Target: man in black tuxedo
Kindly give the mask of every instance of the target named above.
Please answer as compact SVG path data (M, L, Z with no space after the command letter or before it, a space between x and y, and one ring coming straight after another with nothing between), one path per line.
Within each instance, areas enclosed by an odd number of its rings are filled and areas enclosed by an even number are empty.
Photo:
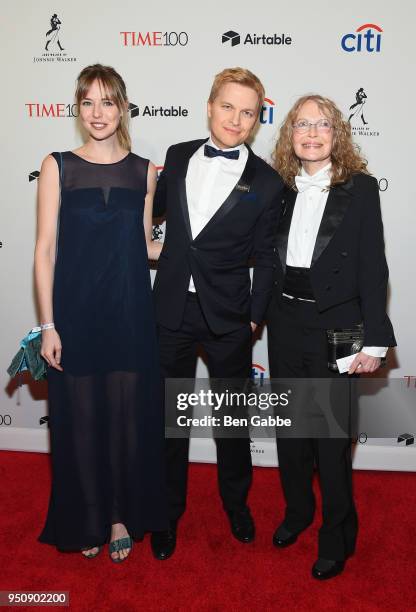
M264 98L264 89L258 78L245 68L226 69L215 77L208 103L208 115L211 133L210 138L177 144L168 148L164 169L159 179L154 205L154 216L166 214L167 232L160 258L154 289L162 371L165 378L194 378L198 344L205 350L210 378L247 379L251 373L252 331L262 322L271 293L274 260L273 237L279 212L280 194L283 184L278 174L245 144L255 127ZM232 533L239 541L248 542L254 540L254 524L246 502L251 480L252 469L249 440L243 439L216 439L219 488L224 508L230 520ZM152 550L157 559L167 559L175 551L177 522L185 510L186 499L189 439L167 439L167 475L170 527L167 531L152 533ZM253 281L250 285L249 264L254 260Z

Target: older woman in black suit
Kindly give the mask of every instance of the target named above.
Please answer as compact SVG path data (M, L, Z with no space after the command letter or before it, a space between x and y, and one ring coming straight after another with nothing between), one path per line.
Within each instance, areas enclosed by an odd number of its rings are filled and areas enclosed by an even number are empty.
M366 162L352 142L350 127L332 100L316 95L304 96L296 102L284 121L275 150L275 166L288 187L283 196L283 213L278 230L276 254L277 259L274 295L268 312L268 337L270 370L272 378L329 378L340 374L328 371L327 328L348 328L362 322L364 326L364 345L350 367L349 374L375 372L389 347L396 344L391 324L386 312L386 299L388 272L385 256L378 186L376 179L368 174ZM312 575L318 579L330 578L342 572L347 558L354 552L357 529L357 520L352 491L351 442L348 438L321 438L277 439L281 479L286 501L285 519L273 535L274 546L282 548L294 543L299 535L313 520L315 503L312 487L313 465L318 465L323 505L323 522L319 534L318 560L312 566Z

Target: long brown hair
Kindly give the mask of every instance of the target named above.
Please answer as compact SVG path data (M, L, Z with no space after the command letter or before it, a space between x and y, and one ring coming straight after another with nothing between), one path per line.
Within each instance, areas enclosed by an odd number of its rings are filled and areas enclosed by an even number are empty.
M118 140L121 147L129 151L131 150L131 140L129 132L129 119L126 105L128 101L125 83L121 76L112 67L99 64L96 64L85 67L78 76L75 96L75 100L78 106L85 97L93 82L97 80L108 98L115 103L120 112L121 116L117 131Z
M294 151L292 142L293 124L296 120L300 108L308 101L316 102L321 112L329 119L333 127L333 147L331 153L331 186L347 182L354 173L361 172L368 174L367 161L362 157L359 146L353 143L350 124L343 117L342 113L333 101L320 95L313 94L303 96L297 100L290 110L283 122L273 155L274 166L288 186L295 188L295 177L301 169L301 163Z

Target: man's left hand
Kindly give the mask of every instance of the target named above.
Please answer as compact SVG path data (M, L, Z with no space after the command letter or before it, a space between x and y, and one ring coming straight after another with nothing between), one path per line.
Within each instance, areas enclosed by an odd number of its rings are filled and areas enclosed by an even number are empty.
M359 352L356 356L349 369L348 374L357 373L355 374L370 373L375 372L380 366L381 362L381 358L373 357L368 355L363 352Z

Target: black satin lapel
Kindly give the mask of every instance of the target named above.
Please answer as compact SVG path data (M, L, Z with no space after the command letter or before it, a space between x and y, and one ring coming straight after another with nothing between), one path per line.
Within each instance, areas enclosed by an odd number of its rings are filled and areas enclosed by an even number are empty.
M343 219L350 201L350 196L347 185L331 188L329 193L324 212L318 232L312 257L311 268L327 246Z
M187 232L191 241L192 239L192 234L189 213L186 190L186 175L177 179L178 185L178 194L181 207L182 211Z
M287 250L288 244L288 239L297 193L293 190L289 189L284 192L282 199L282 211L277 230L276 241L276 245L278 250L283 272L285 275L286 269Z
M250 148L249 153L243 173L233 189L227 198L197 236L198 239L225 217L236 205L239 201L242 195L249 192L256 173L256 168L255 157Z
M186 177L190 159L201 145L209 139L205 139L200 141L194 141L188 148L184 150L181 159L178 160L178 165L177 170L178 176L177 180L178 184L178 195L182 211L187 232L190 239L192 242L192 231L190 221L189 212L186 189Z

